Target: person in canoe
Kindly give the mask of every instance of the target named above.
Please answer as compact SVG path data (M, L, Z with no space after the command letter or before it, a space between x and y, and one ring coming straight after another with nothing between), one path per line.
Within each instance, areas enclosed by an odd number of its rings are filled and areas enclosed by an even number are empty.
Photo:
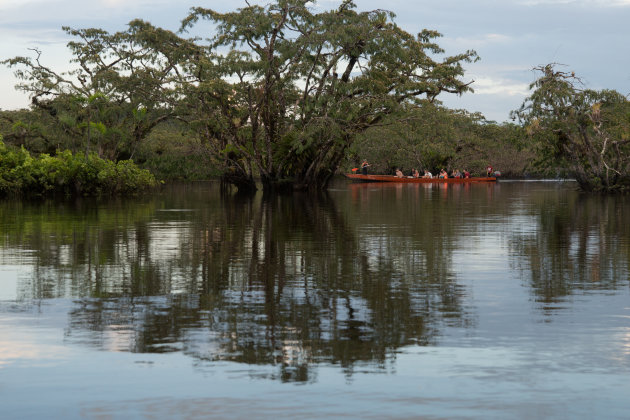
M431 172L426 169L425 168L423 178L425 178L429 179L433 178L433 176Z
M448 177L448 173L443 169L442 169L439 174L439 178L442 179L447 179Z
M420 178L420 175L418 170L414 168L412 172L412 176L415 178Z
M367 175L368 167L370 166L367 160L364 160L361 165L361 172L363 175Z
M397 168L395 173L397 178L402 178L404 177L403 173L400 168Z

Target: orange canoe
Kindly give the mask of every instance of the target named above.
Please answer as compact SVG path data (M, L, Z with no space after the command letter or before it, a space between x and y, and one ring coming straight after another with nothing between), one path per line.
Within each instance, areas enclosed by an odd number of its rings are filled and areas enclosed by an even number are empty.
M461 178L425 178L403 177L402 178L391 175L372 175L350 174L343 174L349 179L367 182L383 182L406 183L467 183L490 182L497 182L497 177L483 177Z

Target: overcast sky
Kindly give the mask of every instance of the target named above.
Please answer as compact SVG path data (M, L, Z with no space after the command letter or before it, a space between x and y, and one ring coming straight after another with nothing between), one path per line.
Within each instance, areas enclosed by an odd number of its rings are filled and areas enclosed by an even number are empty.
M475 93L462 96L441 97L447 106L482 113L489 119L502 122L507 120L510 111L519 107L528 91L528 86L536 76L531 68L553 62L565 65L566 71L574 71L584 82L586 87L594 89L614 89L625 95L630 94L630 0L375 0L355 0L357 10L388 9L396 14L395 22L409 32L416 33L425 28L436 30L444 36L438 42L450 56L473 48L480 55L480 61L467 65L466 81L474 80ZM69 39L62 30L62 25L77 28L98 27L112 32L125 29L127 23L137 17L167 29L176 30L193 5L225 11L245 6L245 0L0 0L0 60L20 55L33 55L29 48L38 48L43 52L42 61L54 69L61 70L68 68L69 55L65 46ZM11 70L0 65L0 109L13 109L28 106L28 97L14 89L16 82ZM329 9L339 5L339 0L319 0L315 7Z

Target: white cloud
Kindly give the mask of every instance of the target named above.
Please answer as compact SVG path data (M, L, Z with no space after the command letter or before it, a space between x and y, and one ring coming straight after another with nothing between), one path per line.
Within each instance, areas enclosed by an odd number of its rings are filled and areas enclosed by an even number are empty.
M506 44L514 40L511 37L506 35L495 33L490 33L475 37L467 37L445 38L445 42L450 42L449 41L455 45L464 45L468 48L473 48L473 49L492 44L494 45L499 44Z
M621 7L630 6L630 0L521 0L516 3L527 6L554 5L572 5L588 7Z
M102 0L103 4L108 7L118 7L128 3L126 0Z
M168 0L134 0L132 5L129 0L100 0L100 3L104 6L110 8L123 8L127 9L132 8L137 9L141 7L148 6L154 7L163 4L168 3Z
M0 0L0 10L6 10L19 7L29 3L33 3L42 2L42 0Z
M517 96L526 97L529 93L529 84L515 81L512 80L480 76L481 77L472 77L474 81L473 87L475 91L475 94L488 95Z

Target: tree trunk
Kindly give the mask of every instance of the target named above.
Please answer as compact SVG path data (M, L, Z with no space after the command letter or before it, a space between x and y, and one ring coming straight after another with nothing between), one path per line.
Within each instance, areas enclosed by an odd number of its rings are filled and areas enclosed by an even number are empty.
M221 178L222 182L230 184L236 186L239 192L247 193L249 192L253 193L258 189L254 180L251 176L249 177L243 176L239 174L233 173L225 173Z

